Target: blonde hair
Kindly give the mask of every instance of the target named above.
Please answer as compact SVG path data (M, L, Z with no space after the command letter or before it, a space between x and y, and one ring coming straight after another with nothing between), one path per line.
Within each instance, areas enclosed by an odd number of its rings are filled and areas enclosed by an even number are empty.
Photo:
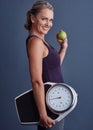
M30 30L32 25L31 18L31 14L35 16L39 13L41 9L46 8L47 8L53 11L53 7L49 2L42 0L38 0L40 1L35 2L30 10L27 11L27 15L25 16L27 16L26 23L25 22L24 27L28 30Z

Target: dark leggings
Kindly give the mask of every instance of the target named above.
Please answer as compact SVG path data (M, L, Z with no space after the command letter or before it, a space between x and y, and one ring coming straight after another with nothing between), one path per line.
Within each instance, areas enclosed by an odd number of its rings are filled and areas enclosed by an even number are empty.
M45 128L40 126L39 124L38 126L38 130L63 130L64 128L64 120L59 121L61 122L56 123L53 127L49 128Z

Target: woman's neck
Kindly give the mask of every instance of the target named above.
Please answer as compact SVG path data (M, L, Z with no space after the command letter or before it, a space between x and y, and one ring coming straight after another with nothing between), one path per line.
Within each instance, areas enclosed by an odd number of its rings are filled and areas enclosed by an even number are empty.
M40 37L40 39L44 40L45 35L44 37L44 35L32 30L31 31L30 29L29 34L33 35L31 34L36 35L39 37Z

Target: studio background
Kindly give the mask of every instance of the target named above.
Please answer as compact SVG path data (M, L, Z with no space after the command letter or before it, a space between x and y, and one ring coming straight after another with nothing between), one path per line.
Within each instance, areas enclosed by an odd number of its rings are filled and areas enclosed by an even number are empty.
M47 0L54 6L55 12L54 26L53 27L46 37L46 40L50 42L56 49L59 49L56 39L56 34L59 30L63 29L67 32L68 36L69 45L64 62L62 67L62 71L64 76L65 82L72 86L77 92L79 97L78 104L74 111L67 116L65 120L65 130L89 130L93 129L93 87L92 88L93 80L93 0L76 0L78 1L72 0ZM15 109L14 98L21 93L26 91L31 88L30 78L29 74L28 61L26 53L25 41L28 34L24 27L24 23L26 19L26 13L28 9L30 9L35 0L1 0L0 3L0 130L35 130L37 126L24 125L20 125L17 116Z

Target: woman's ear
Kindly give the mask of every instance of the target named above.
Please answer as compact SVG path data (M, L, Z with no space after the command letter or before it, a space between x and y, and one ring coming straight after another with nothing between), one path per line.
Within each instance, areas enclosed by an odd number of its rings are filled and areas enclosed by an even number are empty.
M35 21L35 16L31 14L31 17L30 18L32 23L36 22Z

